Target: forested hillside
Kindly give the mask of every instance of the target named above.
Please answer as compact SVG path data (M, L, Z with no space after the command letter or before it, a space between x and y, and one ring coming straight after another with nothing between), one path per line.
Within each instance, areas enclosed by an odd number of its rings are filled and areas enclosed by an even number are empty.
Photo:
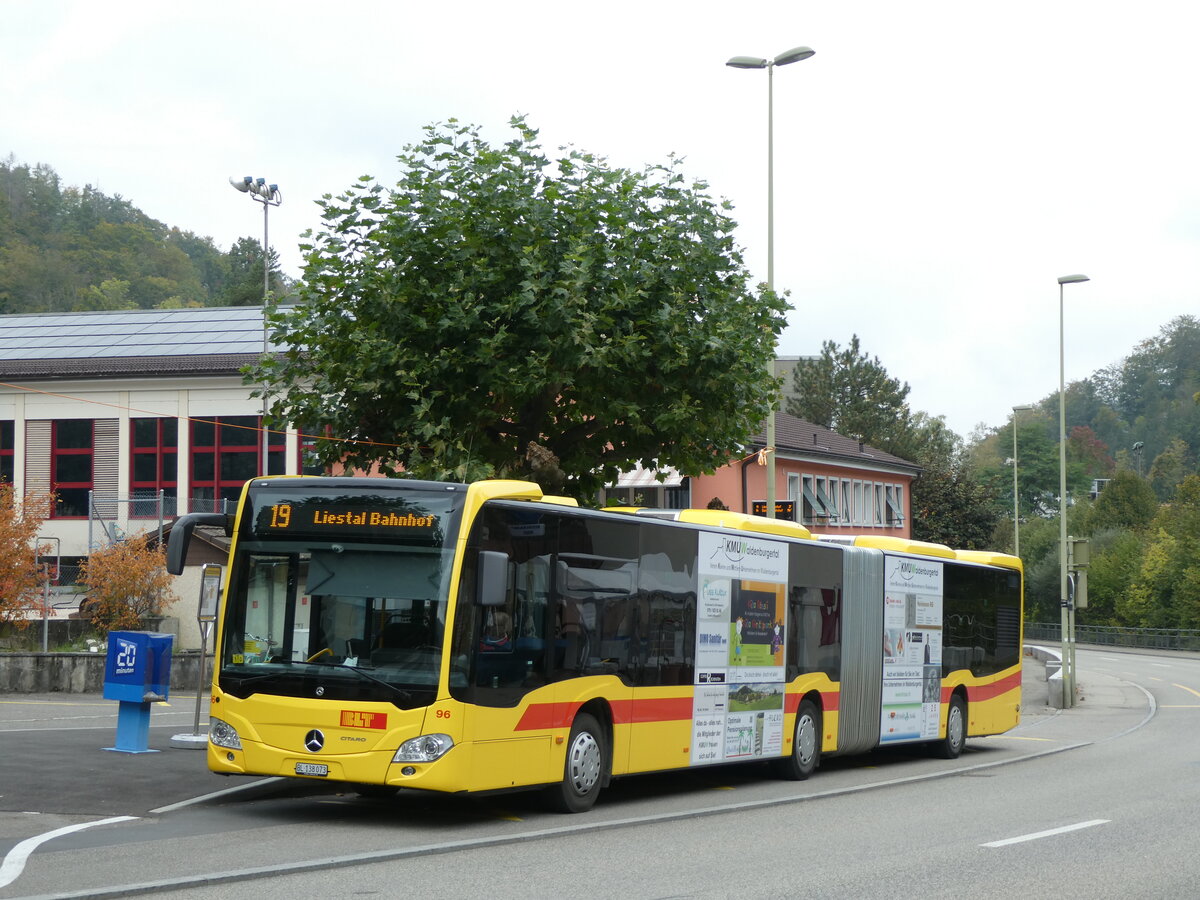
M1075 536L1092 538L1093 563L1089 578L1091 605L1079 614L1081 623L1170 628L1200 628L1200 331L1200 319L1181 315L1135 347L1127 358L1067 387L1066 400L1068 496L1068 530ZM1027 570L1027 600L1034 617L1058 621L1058 394L1057 389L1029 410L1015 413L1021 555ZM1005 510L992 542L1001 550L1013 547L1013 421L978 440L970 450L977 478L991 490L996 511Z
M1091 541L1090 605L1077 616L1080 624L1200 630L1200 319L1182 315L1134 347L1128 357L1066 388L1068 533ZM913 537L965 548L1015 549L1013 459L1017 465L1019 552L1025 566L1027 620L1058 623L1060 610L1059 513L1059 397L1057 389L1001 427L977 433L966 443L945 428L941 417L911 410L907 403L908 385L892 377L853 338L846 349L826 340L819 357L802 361L795 369L788 411L919 463L924 469L912 486Z
M153 220L120 196L110 197L91 187L64 186L56 172L48 165L27 166L10 157L0 163L0 313L30 313L64 311L247 305L263 302L263 250L260 242L249 237L240 240L225 253L208 238ZM272 290L278 293L289 289L272 252Z

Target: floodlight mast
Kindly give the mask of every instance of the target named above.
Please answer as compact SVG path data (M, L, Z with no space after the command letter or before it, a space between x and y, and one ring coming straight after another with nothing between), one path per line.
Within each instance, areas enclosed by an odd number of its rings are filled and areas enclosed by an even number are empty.
M252 200L263 204L264 220L263 225L264 233L263 244L264 266L263 323L263 358L269 353L266 308L270 292L269 219L268 214L270 206L279 206L282 202L282 197L277 184L268 184L263 177L244 176L240 178L230 177L229 182L238 191L249 195ZM269 473L268 455L269 451L268 433L266 426L269 403L264 384L263 395L262 420L260 424L261 438L261 454L260 473L265 476Z

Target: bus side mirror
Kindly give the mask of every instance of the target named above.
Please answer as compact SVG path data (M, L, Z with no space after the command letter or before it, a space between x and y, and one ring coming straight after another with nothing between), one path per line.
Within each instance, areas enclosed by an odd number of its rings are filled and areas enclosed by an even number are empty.
M509 558L507 553L486 550L479 553L476 577L476 604L485 607L496 607L503 606L507 599Z
M228 527L228 517L222 513L189 513L180 517L172 524L168 540L166 569L172 575L182 575L192 532L197 525L204 525Z

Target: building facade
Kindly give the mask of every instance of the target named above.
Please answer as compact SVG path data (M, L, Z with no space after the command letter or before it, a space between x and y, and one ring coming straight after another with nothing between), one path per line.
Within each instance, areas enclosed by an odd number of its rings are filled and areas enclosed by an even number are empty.
M775 490L779 514L804 525L815 534L837 535L866 533L911 538L911 484L921 470L920 466L786 413L776 413ZM734 512L765 512L767 470L765 433L758 433L742 455L712 474L686 478L669 467L657 472L640 469L622 474L617 483L605 490L604 502L668 508L705 507L715 503Z
M17 494L55 492L57 501L41 532L60 562L60 614L69 611L74 569L93 550L129 535L164 530L178 514L233 509L245 481L260 474L296 474L322 471L305 465L306 437L295 429L264 432L261 428L263 405L241 373L267 349L261 307L235 307L0 316L0 479L13 485ZM781 412L776 417L776 496L795 519L817 534L878 533L909 538L911 484L920 467ZM748 512L765 499L764 435L759 434L742 456L711 475L687 478L670 469L628 472L600 498L603 502L677 508L718 503L731 510ZM176 584L181 646L198 646L200 636L190 613L198 587L186 577ZM221 546L213 546L210 555L219 559Z
M303 471L304 439L294 430L265 432L261 430L262 399L254 398L240 371L261 357L264 345L262 308L253 307L0 316L0 478L12 484L18 494L54 492L57 500L41 532L60 562L60 613L69 609L73 595L61 589L72 581L75 569L91 550L126 536L157 531L183 512L219 510L235 503L245 480L260 474L296 474ZM192 646L186 612L181 614L181 643ZM176 590L192 600L185 581Z

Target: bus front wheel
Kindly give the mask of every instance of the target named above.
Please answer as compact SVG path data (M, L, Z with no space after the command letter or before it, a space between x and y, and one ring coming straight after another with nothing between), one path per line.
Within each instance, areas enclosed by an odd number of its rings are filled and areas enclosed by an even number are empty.
M820 716L814 704L806 699L801 701L797 711L792 754L774 761L777 776L789 780L805 780L814 772L818 764L820 753L821 729Z
M944 759L957 759L963 750L965 745L967 728L966 705L961 695L955 694L951 697L947 713L946 737L934 744L935 755Z
M570 813L584 812L594 805L601 787L607 755L605 747L606 737L597 720L590 714L582 713L575 718L569 737L562 781L548 789L548 798L552 807L558 811Z

